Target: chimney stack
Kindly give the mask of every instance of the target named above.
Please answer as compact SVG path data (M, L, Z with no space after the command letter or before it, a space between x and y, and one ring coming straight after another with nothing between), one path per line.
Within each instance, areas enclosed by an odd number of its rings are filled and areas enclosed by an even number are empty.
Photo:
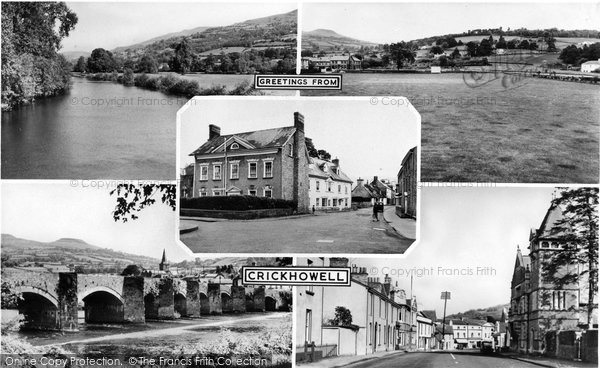
M337 166L339 166L339 160L336 156L336 158L332 160L332 163Z
M331 257L329 261L329 266L332 267L348 267L348 258L340 257Z
M301 113L297 112L295 112L294 115L294 127L299 131L305 132L304 131L304 117Z
M352 271L351 275L352 279L357 280L365 284L368 284L368 280L369 278L366 267L355 267Z
M221 131L220 127L217 126L213 124L210 124L209 127L209 140L212 140L213 138L220 137L220 133Z
M359 178L357 180L357 186L363 186L364 180L365 179Z

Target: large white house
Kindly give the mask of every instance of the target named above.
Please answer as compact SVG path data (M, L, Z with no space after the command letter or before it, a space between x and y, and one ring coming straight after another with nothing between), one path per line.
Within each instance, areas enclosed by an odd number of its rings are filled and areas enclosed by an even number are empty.
M588 61L581 64L581 72L593 72L600 69L600 59L597 60L589 61Z
M310 209L314 206L315 210L332 209L349 209L351 205L352 180L346 174L342 172L337 158L329 161L311 157L309 165L309 197Z

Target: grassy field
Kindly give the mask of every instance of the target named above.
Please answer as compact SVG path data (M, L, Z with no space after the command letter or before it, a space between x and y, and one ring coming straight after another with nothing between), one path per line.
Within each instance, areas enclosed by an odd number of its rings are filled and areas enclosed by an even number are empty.
M595 85L528 78L511 82L503 79L490 79L474 88L468 74L417 75L401 74L346 74L342 94L368 96L406 96L422 116L421 181L438 181L532 183L597 183L599 175L599 144L600 88ZM493 73L484 77L491 78Z

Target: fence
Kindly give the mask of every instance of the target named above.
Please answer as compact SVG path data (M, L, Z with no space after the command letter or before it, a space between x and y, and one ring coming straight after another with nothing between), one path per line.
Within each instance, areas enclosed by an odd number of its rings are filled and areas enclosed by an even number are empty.
M545 346L544 355L551 357L573 360L581 360L587 362L598 363L598 330L579 331L569 330L562 330L560 331L547 331L544 338Z

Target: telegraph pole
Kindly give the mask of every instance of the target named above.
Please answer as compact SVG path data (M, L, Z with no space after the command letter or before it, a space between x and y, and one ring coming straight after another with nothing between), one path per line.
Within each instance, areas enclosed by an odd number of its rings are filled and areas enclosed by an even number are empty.
M443 321L442 332L442 350L444 350L445 346L445 326L446 310L447 300L451 298L451 293L447 291L445 291L441 293L441 297L444 301Z

